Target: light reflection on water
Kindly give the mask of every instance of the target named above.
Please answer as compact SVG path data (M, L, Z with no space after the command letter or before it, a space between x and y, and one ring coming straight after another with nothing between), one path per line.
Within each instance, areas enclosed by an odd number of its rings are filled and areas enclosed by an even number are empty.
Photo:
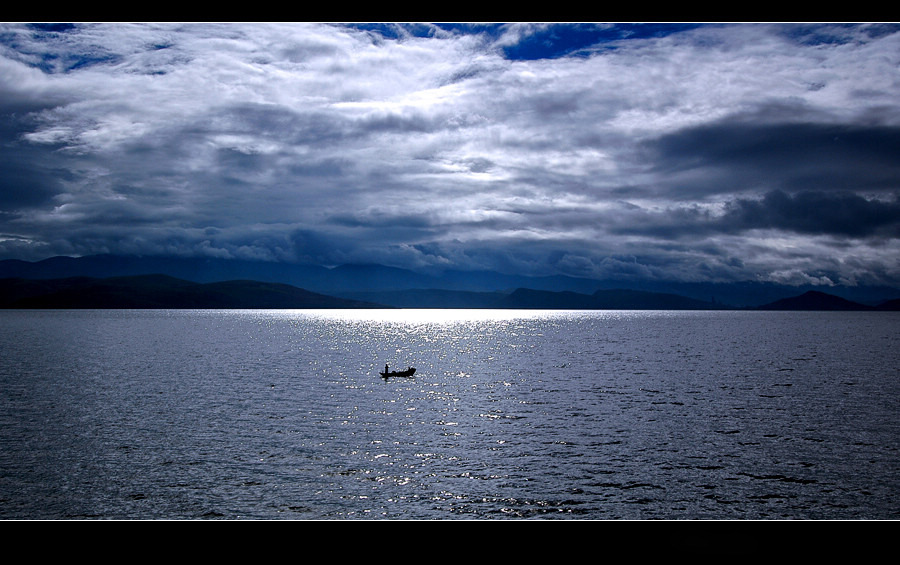
M161 311L11 311L0 313L0 383L3 387L0 518L396 518L400 519L507 518L673 519L694 518L897 518L898 483L898 318L894 313L594 312L481 310ZM396 368L417 367L416 379L380 379L385 362Z

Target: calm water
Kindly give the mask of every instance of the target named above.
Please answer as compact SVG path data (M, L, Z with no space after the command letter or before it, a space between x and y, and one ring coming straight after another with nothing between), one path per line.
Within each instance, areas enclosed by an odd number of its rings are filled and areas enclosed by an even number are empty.
M900 317L896 313L397 311L95 311L0 311L0 519L900 519ZM383 364L417 367L416 379L380 379Z

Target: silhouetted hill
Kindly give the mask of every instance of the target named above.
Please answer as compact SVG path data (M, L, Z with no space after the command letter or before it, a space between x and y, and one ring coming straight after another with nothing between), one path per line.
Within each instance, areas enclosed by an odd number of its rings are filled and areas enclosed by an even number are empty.
M339 297L313 292L286 284L247 280L236 280L207 283L198 283L165 275L143 275L111 278L75 277L56 279L32 279L12 278L0 279L0 308L245 308L249 309L314 308L377 308L381 307L428 308L570 309L581 310L620 309L639 310L696 310L727 309L731 307L674 294L621 289L599 290L591 294L568 291L551 291L521 288L511 292L476 292L429 289L351 293ZM758 310L821 310L842 311L869 310L900 311L900 300L890 300L876 307L862 304L817 291L810 292L765 304ZM383 269L389 277L398 273Z
M439 291L510 294L516 288L591 295L599 289L610 291L621 289L679 296L722 307L754 307L792 297L816 287L798 287L758 281L715 283L644 280L640 281L600 280L559 275L538 277L506 274L488 271L447 271L429 274L380 265L344 265L332 268L312 265L210 258L149 257L98 255L77 258L55 257L35 262L0 260L0 278L57 279L76 277L102 278L145 275L158 273L197 283L249 280L284 284L331 296L365 293L430 289L429 303L439 308ZM829 292L848 300L872 306L900 297L900 288L857 286L829 286ZM448 304L484 303L494 297L460 294L445 294ZM479 306L440 306L445 307L483 307ZM554 297L565 302L567 297Z
M590 295L568 291L554 292L523 288L519 288L498 302L498 307L506 308L537 309L590 309L592 301Z
M232 280L253 280L285 284L314 291L329 284L330 270L322 266L288 264L259 261L246 261L211 258L143 257L107 255L94 255L76 258L68 257L54 257L35 262L12 260L0 261L0 278L47 279L58 279L76 277L104 278L161 274L197 283L221 282Z
M682 310L699 310L718 309L723 307L711 303L671 294L619 289L607 290L599 290L590 295L573 292L554 292L520 288L500 300L497 307L532 309L538 308L557 309L580 309L584 310L601 309Z
M608 309L718 309L724 306L670 294L623 290L600 290L591 295L569 291L550 291L527 288L519 288L511 292L474 292L433 289L353 293L341 294L345 297L380 303L403 308L486 308L509 309L559 309L582 310Z
M667 310L671 309L686 310L697 310L722 309L727 307L710 302L698 300L675 294L619 289L612 290L600 290L594 293L593 297L598 307L612 309L658 309Z
M812 311L844 311L873 310L873 307L854 302L829 294L817 291L809 291L801 295L776 301L756 308L762 310L789 310Z
M0 279L0 308L53 308L68 309L97 308L101 309L134 308L216 309L221 308L278 309L353 308L378 308L383 306L371 303L328 296L282 284L253 281L230 281L201 284L162 275L141 276L98 279L84 277L44 280Z

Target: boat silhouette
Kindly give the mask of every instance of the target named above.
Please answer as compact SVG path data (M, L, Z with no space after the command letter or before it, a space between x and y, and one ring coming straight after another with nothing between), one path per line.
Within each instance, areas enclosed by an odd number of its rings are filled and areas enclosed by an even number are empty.
M416 371L415 367L410 367L403 371L388 371L388 366L386 366L384 372L379 373L384 379L388 379L390 377L395 377L412 378Z

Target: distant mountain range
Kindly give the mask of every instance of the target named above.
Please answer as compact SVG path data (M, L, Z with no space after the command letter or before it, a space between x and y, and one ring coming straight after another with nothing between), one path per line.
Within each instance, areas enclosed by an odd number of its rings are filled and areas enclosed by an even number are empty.
M677 295L628 290L601 290L589 295L566 291L545 291L529 289L517 289L510 293L479 293L460 291L406 291L374 294L381 302L329 296L282 284L243 280L211 283L197 283L162 275L102 278L78 277L60 279L28 279L14 278L0 279L0 308L33 309L79 309L83 308L112 309L174 308L179 309L341 309L400 307L435 308L560 309L583 310L619 309L628 310L701 310L722 309L726 307ZM802 295L778 301L758 308L768 310L900 310L900 300L890 301L877 308L856 303L828 294L810 291Z
M366 302L323 295L283 284L252 281L230 281L211 283L196 283L163 275L144 275L129 277L117 277L101 279L83 277L41 280L13 279L0 279L0 307L29 309L46 308L75 309L83 308L132 309L156 308L195 309L321 309L380 308L385 306Z
M478 292L437 290L439 289L349 293L347 297L408 308L490 308L513 309L578 309L583 310L606 309L698 309L702 310L721 309L721 305L672 294L620 289L598 290L590 295L571 291L551 291L520 288L510 292Z
M884 302L876 306L869 306L850 301L840 297L817 291L809 291L801 295L776 301L756 308L760 310L802 310L811 311L815 310L840 311L887 310L895 311L900 310L900 300L895 299Z
M755 307L736 308L718 303L698 300L674 294L622 289L601 289L590 295L568 291L546 291L521 288L509 293L501 292L492 293L436 290L420 290L354 293L349 295L357 299L386 304L400 308L487 308L510 309L631 310L734 310L738 309L779 310L869 311L884 310L900 310L900 299L885 301L876 306L865 305L836 296L816 291L808 291L802 294Z
M0 279L19 279L2 281L0 303L4 307L24 307L28 303L106 304L98 307L178 307L217 308L284 308L345 307L462 308L659 309L717 309L740 308L786 309L896 309L900 289L885 287L829 287L828 294L819 292L819 287L802 287L753 282L727 284L703 283L605 281L564 276L530 277L487 272L448 271L435 276L381 265L348 265L329 267L218 259L148 258L100 255L77 258L57 257L36 262L10 260L0 261ZM825 300L822 296L832 296L847 302Z

